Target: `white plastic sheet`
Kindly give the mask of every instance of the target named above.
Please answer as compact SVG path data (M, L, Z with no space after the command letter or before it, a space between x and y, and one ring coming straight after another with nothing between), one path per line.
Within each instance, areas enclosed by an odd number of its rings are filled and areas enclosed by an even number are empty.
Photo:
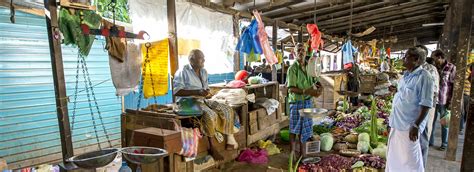
M186 2L176 2L178 38L181 40L195 40L199 41L199 47L193 47L200 49L204 53L206 61L205 62L205 67L209 74L226 73L233 71L233 57L235 45L235 39L233 36L233 22L232 17L233 16L217 12L213 12L196 5ZM189 63L187 53L184 54L179 57L179 66L181 67ZM180 42L178 40L178 46L180 46Z

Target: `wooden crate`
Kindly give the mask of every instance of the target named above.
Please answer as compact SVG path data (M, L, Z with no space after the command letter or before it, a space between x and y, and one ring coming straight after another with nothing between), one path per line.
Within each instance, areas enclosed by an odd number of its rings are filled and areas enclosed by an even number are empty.
M258 110L254 110L254 111L249 112L249 123L248 121L249 127L249 133L252 134L253 134L259 131L257 119L258 119Z
M262 108L261 108L256 111L258 111L257 115L258 115L257 119L258 125L259 130L263 130L267 128L267 127L271 125L270 116L268 115L267 114L266 110Z
M315 99L315 101L320 102L327 106L327 105L332 104L336 104L339 99L344 98L344 96L339 94L338 91L344 91L346 90L347 82L347 78L345 74L343 73L338 73L334 74L324 74L320 77L320 81L324 89L321 95Z
M376 80L377 82L376 75L374 74L369 74L367 75L360 75L360 85L359 92L364 93L373 93L375 91L374 89L376 85Z
M133 145L136 146L144 146L161 148L166 150L170 154L177 153L181 150L182 146L181 136L181 132L177 131L163 129L151 127L147 127L149 128L139 129L134 131L133 136Z

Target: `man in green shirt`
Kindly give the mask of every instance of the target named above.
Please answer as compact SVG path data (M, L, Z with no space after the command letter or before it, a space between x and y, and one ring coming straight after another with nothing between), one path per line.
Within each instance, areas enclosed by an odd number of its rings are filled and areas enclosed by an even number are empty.
M314 78L308 75L306 71L306 60L305 62L306 51L304 45L299 43L295 48L296 56L296 60L289 68L287 74L287 86L289 90L290 116L290 132L291 152L295 151L296 141L296 137L299 137L300 141L300 145L308 140L312 135L312 119L310 118L301 117L299 113L299 109L312 108L312 104L311 97L318 97L321 93L322 87L318 81ZM300 146L301 152L303 151L304 146Z

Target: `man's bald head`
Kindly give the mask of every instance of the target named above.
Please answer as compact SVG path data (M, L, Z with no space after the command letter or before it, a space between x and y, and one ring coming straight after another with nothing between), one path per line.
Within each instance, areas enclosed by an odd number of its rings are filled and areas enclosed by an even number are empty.
M204 67L204 63L205 61L204 57L205 57L202 51L198 49L193 49L189 54L188 59L193 68L197 68L200 69Z

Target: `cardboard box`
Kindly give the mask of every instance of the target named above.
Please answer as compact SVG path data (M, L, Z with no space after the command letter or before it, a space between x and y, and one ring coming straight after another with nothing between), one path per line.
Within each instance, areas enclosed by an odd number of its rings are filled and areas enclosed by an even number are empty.
M139 130L134 130L133 137L133 145L136 146L144 146L155 147L164 149L168 151L168 153L176 153L180 151L182 147L181 136L181 132L170 130L151 127L147 127L149 128L137 129Z

